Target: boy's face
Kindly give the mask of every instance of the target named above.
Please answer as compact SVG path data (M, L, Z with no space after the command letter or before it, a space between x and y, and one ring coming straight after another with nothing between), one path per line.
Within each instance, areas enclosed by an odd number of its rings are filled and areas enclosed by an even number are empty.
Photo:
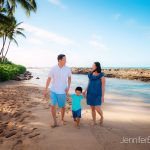
M81 95L81 91L76 90L75 92L77 96L80 96Z

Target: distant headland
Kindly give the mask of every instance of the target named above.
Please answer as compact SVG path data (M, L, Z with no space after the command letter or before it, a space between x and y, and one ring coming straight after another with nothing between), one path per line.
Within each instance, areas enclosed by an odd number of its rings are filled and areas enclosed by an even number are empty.
M114 78L128 79L131 80L138 80L146 82L150 82L150 69L134 68L111 68L109 69L103 69L101 70L105 73L105 77ZM75 74L89 74L87 73L91 72L91 68L84 68L76 67L72 67L72 73Z

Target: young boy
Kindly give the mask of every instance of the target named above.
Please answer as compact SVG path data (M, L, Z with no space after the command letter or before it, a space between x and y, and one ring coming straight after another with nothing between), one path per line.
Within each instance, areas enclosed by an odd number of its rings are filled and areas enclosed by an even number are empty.
M82 88L80 87L76 87L75 92L76 93L71 95L72 105L72 113L74 121L76 127L79 128L81 115L81 102L84 98L82 94Z

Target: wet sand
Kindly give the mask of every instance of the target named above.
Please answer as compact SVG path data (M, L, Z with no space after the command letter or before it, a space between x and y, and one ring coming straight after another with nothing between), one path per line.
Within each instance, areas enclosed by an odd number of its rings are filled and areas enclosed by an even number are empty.
M83 105L83 109L82 114L81 125L80 129L76 129L73 125L72 117L69 103L67 103L66 114L65 118L66 122L66 125L61 125L59 121L60 119L60 113L58 108L57 113L57 119L60 125L56 128L53 129L49 126L52 122L48 100L44 99L42 93L43 89L27 82L23 82L9 81L10 82L0 83L0 150L60 150L58 149L64 150L68 149L69 150L108 150L112 149L119 150L150 150L150 143L121 143L123 138L147 138L150 134L150 104L145 103L138 101L130 101L126 99L122 100L111 96L107 97L103 106L102 107L104 111L104 122L103 126L99 126L99 118L97 114L97 125L91 125L91 113L88 106L86 104L84 100Z

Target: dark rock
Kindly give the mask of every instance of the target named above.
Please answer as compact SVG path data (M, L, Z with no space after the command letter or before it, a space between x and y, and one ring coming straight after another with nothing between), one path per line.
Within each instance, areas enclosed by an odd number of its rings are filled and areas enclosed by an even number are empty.
M18 132L14 131L12 131L7 133L6 133L5 137L8 138L16 134Z
M29 71L27 71L23 74L21 74L14 77L13 80L19 81L24 80L29 80L34 77L32 75Z
M3 129L1 127L0 130L0 134L3 133Z
M41 134L39 133L35 133L31 135L29 135L29 138L32 138L37 136Z

